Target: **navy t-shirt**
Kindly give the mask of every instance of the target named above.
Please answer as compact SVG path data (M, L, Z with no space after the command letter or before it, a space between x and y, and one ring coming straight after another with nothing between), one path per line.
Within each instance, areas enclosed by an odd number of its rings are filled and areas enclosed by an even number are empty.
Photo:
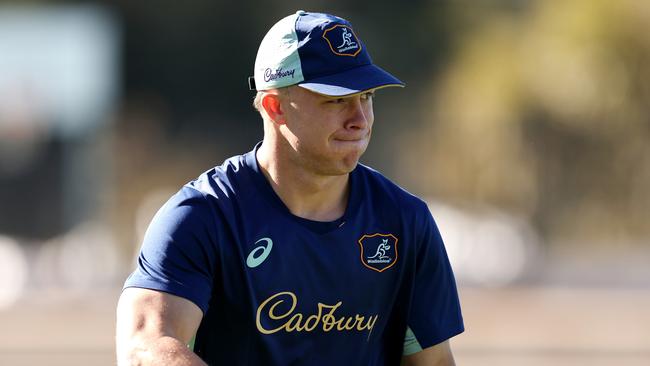
M260 170L255 156L256 150L231 158L187 184L157 212L146 233L136 268L123 287L139 287L163 291L188 299L200 307L204 315L196 336L194 351L210 365L400 365L407 325L412 330L422 348L432 346L464 331L455 281L439 231L425 203L397 186L377 172L359 163L350 176L350 195L344 216L334 222L317 222L294 216L276 194Z

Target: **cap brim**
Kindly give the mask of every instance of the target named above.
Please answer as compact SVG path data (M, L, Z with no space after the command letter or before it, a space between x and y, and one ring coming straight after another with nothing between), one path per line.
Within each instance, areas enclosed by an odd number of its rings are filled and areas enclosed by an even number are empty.
M351 69L343 72L318 78L314 78L298 84L299 86L319 94L335 97L348 96L365 92L370 90L388 87L405 87L404 83L379 67L373 64L369 64Z

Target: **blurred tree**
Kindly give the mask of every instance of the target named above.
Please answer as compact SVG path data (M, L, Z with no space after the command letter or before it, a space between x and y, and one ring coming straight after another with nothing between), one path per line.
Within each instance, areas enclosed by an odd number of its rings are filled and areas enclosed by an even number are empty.
M548 240L622 246L634 242L648 243L650 236L650 92L650 33L646 31L650 18L650 3L632 0L618 2L582 0L566 2L526 2L528 6L515 12L498 9L483 14L477 25L462 34L455 54L442 74L431 77L440 80L425 97L421 111L426 124L425 131L411 131L404 134L401 142L418 146L402 156L402 174L407 175L419 191L457 202L477 204L486 203L496 205L531 218ZM472 15L465 9L456 9L459 14Z

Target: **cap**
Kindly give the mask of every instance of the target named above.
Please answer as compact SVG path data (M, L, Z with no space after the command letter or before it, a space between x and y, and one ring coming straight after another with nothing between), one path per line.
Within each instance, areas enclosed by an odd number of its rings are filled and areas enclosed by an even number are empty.
M253 77L249 78L249 87L253 90L264 90L296 85L326 96L348 96L379 88L396 86L403 87L404 83L379 67L373 64L365 46L356 35L350 23L344 19L330 14L306 12L301 10L294 14L283 18L270 29L261 42L256 58Z

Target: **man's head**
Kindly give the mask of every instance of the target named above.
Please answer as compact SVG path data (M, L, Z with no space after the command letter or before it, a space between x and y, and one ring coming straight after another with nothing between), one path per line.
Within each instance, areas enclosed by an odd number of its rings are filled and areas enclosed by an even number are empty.
M269 144L280 153L281 157L295 165L319 175L329 176L347 174L355 168L359 159L366 149L370 140L374 118L371 92L336 98L321 95L295 85L265 92L261 100L262 113L265 117L265 131L264 144Z
M355 34L349 22L333 15L300 11L281 20L271 28L261 43L255 64L255 76L249 79L252 88L258 91L254 104L265 120L265 143L269 138L294 161L321 174L331 175L344 174L352 170L369 142L373 122L372 95L375 89L394 86L403 86L402 82L385 71L373 64L365 46Z

